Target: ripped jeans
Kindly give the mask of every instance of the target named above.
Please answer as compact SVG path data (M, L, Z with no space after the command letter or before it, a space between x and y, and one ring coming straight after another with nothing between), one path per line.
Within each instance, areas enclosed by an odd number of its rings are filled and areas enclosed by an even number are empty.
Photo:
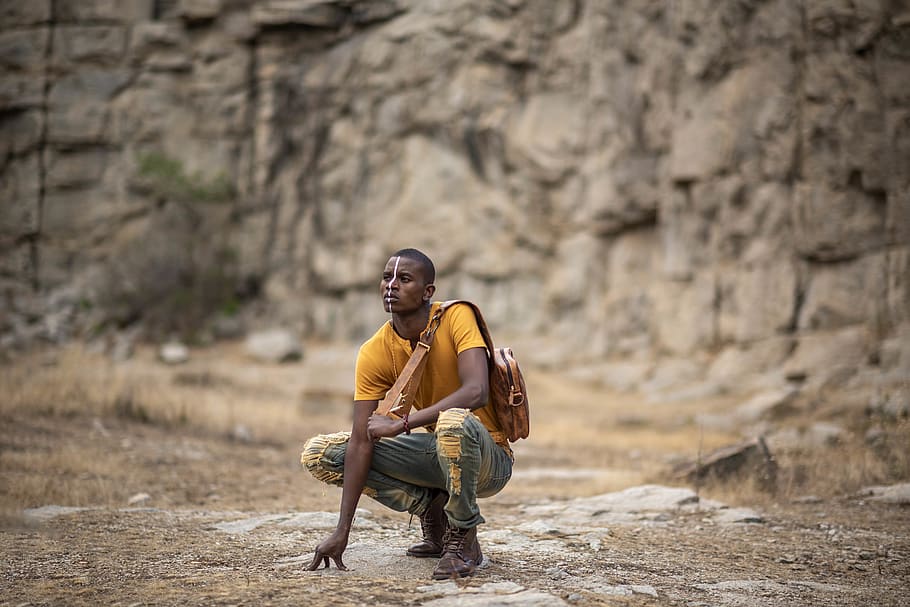
M393 510L421 515L426 511L437 489L445 490L450 495L444 510L451 524L461 528L470 528L484 522L477 504L477 498L495 495L506 485L512 474L512 460L509 454L495 442L480 420L466 409L455 408L444 411L439 415L435 433L421 432L381 439L374 446L373 458L363 493ZM340 432L333 434L316 436L306 441L300 462L319 480L335 486L342 486L345 454L350 432Z

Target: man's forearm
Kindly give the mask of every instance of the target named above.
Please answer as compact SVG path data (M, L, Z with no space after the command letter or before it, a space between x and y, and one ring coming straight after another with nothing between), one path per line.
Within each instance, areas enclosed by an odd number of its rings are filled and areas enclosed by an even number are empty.
M371 464L373 452L373 444L369 442L352 435L345 454L343 484L341 504L338 528L346 532L350 531L358 502L364 487Z
M416 428L435 423L441 412L454 407L459 407L473 410L486 405L487 392L482 386L472 385L463 385L457 390L431 406L420 410L413 410L409 416L409 427Z

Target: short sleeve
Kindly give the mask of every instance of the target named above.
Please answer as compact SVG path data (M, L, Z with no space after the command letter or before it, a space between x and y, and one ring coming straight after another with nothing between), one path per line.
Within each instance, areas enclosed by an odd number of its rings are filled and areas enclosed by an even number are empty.
M469 305L463 304L455 304L446 314L450 317L451 328L455 349L457 354L469 349L479 347L486 347L482 334L477 323L473 309Z
M377 348L377 341L371 340L361 346L357 359L355 369L355 400L381 400L394 382L390 382L383 364L385 357L381 356L381 348Z

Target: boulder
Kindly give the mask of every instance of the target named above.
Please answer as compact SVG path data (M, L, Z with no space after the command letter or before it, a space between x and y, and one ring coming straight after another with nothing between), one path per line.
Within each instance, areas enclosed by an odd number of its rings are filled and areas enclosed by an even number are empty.
M298 360L302 357L303 353L302 345L298 337L292 332L286 329L277 328L258 331L249 334L245 341L245 349L248 355L255 359L265 362L276 363Z
M685 463L676 467L673 474L677 477L695 483L706 480L726 481L751 477L765 490L774 491L776 487L778 465L763 437L721 448L714 451L695 461Z

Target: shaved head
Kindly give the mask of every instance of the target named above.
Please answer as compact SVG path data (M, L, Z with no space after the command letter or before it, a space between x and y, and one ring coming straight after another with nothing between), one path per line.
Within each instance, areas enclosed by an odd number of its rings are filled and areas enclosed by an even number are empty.
M421 269L425 284L433 284L435 281L435 266L428 256L416 249L412 248L405 248L394 253L391 257L402 257L417 262Z

